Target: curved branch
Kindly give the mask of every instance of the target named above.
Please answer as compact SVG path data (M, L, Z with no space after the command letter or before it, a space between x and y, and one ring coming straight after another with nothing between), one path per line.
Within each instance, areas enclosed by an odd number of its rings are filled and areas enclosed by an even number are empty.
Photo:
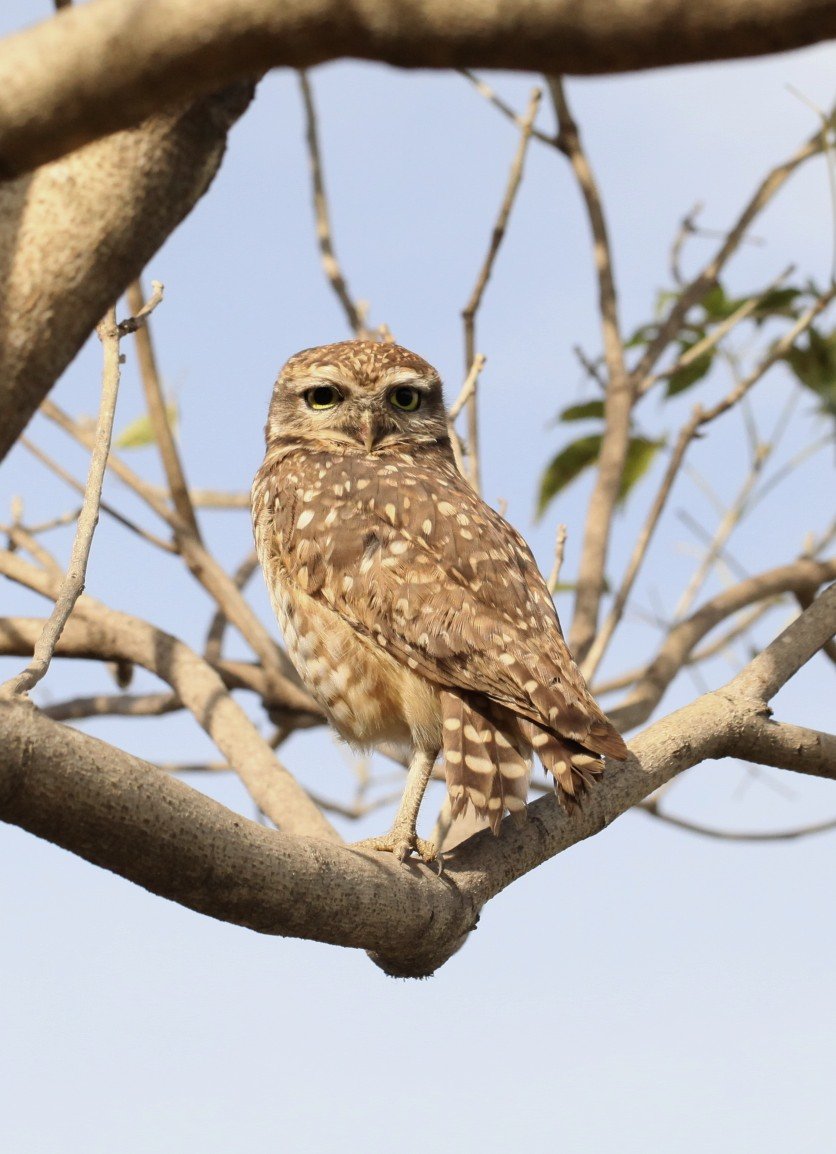
M51 19L8 39L0 51L0 163L6 175L19 174L103 135L124 128L177 101L192 99L231 81L256 76L274 66L306 67L337 58L356 57L409 67L488 67L572 74L614 72L769 53L815 43L836 35L836 10L830 0L747 0L706 0L688 7L679 0L611 0L606 4L578 4L571 0L529 0L525 5L478 0L457 7L454 20L447 0L286 0L146 0L141 4L125 4L123 0L94 0L89 4L63 10Z
M661 700L665 692L697 644L718 624L739 610L778 594L818 588L826 582L836 580L836 559L819 562L804 558L769 571L742 582L712 599L693 614L671 630L654 659L623 703L608 710L608 717L623 731L634 728L648 719Z
M372 950L374 959L385 971L403 976L426 976L450 958L474 926L483 905L509 884L554 855L599 831L679 772L707 758L724 757L759 733L764 724L765 702L750 695L748 682L737 679L720 691L706 695L636 737L627 763L607 766L603 781L588 793L582 808L569 818L551 796L529 805L527 822L504 821L500 839L485 830L449 853L441 878L421 863L399 864L383 856L266 830L237 816L145 763L44 717L27 703L0 704L0 816L192 909L264 932L309 938ZM784 677L815 643L822 646L833 626L832 605L820 597L818 613L808 610L755 660L779 663Z
M58 376L74 357L100 318L207 190L221 163L228 130L248 105L253 89L248 83L210 97L191 107L153 118L132 131L118 133L23 178L0 185L0 279L3 285L3 308L0 321L0 457L4 457ZM10 42L0 46L8 67L20 67L19 82L27 72L27 58ZM28 61L38 72L41 61Z
M299 784L278 760L241 707L232 699L219 675L184 643L143 621L105 606L89 597L83 595L76 604L75 616L85 623L98 652L119 650L123 656L157 675L169 685L236 770L256 803L277 824L290 833L339 840L338 836ZM13 555L0 553L0 571L44 596L53 597L57 582Z

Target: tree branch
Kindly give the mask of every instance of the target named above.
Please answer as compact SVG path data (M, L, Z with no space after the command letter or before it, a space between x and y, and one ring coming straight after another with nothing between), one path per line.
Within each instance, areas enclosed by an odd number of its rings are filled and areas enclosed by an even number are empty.
M93 0L9 38L0 52L0 158L6 175L18 174L105 134L136 124L161 108L212 91L230 81L257 76L273 66L307 67L332 59L355 57L409 67L449 68L480 67L583 74L622 71L770 53L820 41L836 34L836 12L831 0L750 0L745 4L713 0L685 8L679 0L610 0L606 8L564 0L531 0L524 6L476 0L458 9L453 21L446 0L385 0L347 5L334 0L199 0L144 0L143 5L125 5L122 0Z
M627 457L632 409L635 402L635 386L626 371L620 330L611 246L600 193L566 96L561 78L553 75L548 82L558 124L556 147L568 158L583 197L593 241L593 251L598 283L598 298L604 356L607 373L605 396L605 427L596 470L595 481L586 516L577 583L577 590L569 643L576 660L582 662L595 636L605 581L605 569L612 521Z
M71 361L101 317L203 195L221 164L228 130L248 105L253 88L247 83L108 138L24 178L0 185L0 278L4 287L0 326L0 460L5 456L58 376ZM22 81L29 64L39 71L41 62L0 43L0 53ZM59 19L76 17L81 11L68 10ZM106 64L110 54L102 49L101 63Z
M442 877L420 863L399 864L388 858L324 842L291 837L251 823L136 758L47 719L27 703L0 703L0 816L187 907L263 932L308 938L371 950L377 965L398 976L427 976L461 946L486 902L519 877L561 851L598 832L673 776L705 759L734 755L770 726L769 757L796 767L799 742L818 742L827 776L833 776L832 737L766 722L766 695L824 643L833 624L834 598L825 593L732 682L651 726L634 740L628 762L608 764L602 781L587 793L582 807L568 817L551 795L529 805L527 822L504 821L500 839L485 830L449 852Z
M85 623L97 653L115 652L154 673L171 687L235 769L259 807L277 824L288 831L328 839L338 836L291 774L283 767L244 711L232 698L216 671L181 641L143 621L105 606L89 597L83 595L76 604L76 615ZM0 572L47 597L54 597L57 591L57 581L12 555L0 553Z
M623 703L608 710L608 717L624 732L645 722L659 703L668 687L697 644L718 624L741 609L782 593L819 588L822 584L836 579L836 559L819 562L804 558L743 581L708 601L697 611L671 630L655 657Z
M317 238L323 270L340 304L353 335L358 338L370 336L365 324L365 318L359 306L352 297L334 249L333 236L328 201L325 186L318 131L317 117L311 84L305 71L300 69L299 78L306 120L306 139L311 177L313 206Z
M87 566L94 533L98 522L102 488L110 448L120 377L120 331L116 321L115 308L111 307L98 329L104 356L100 407L82 508L77 523L68 569L61 581L52 613L35 645L32 659L26 669L0 687L0 696L13 696L28 693L45 676L60 636L84 588Z

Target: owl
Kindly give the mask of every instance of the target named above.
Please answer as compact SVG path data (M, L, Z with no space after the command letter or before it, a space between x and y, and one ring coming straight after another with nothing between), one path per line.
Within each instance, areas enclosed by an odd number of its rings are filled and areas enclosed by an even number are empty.
M273 392L266 429L266 455L252 487L252 513L257 550L287 650L302 679L341 736L358 749L389 741L410 748L410 765L404 795L390 834L359 844L393 852L402 862L412 851L431 861L435 848L416 835L417 810L439 754L443 754L445 777L454 817L472 805L498 835L503 814L524 815L533 754L554 778L557 794L568 810L601 770L601 755L625 759L626 745L591 696L567 648L550 593L523 538L474 491L455 466L439 375L424 359L398 345L352 340L298 352L281 370Z

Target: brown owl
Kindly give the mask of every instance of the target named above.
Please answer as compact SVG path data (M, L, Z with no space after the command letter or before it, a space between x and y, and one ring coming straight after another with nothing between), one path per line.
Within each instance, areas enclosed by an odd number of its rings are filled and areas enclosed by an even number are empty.
M568 809L601 768L601 754L623 760L627 748L590 694L566 646L552 599L527 545L511 525L481 500L455 467L438 373L419 356L397 345L353 340L297 352L284 366L274 388L266 430L267 452L253 485L252 508L257 550L291 660L339 733L356 748L396 741L411 748L411 763L405 793L391 833L364 844L393 852L402 861L413 849L428 861L436 851L414 831L420 803L437 757L442 752L454 817L472 805L497 834L504 812L524 813L533 752L554 777L557 793Z

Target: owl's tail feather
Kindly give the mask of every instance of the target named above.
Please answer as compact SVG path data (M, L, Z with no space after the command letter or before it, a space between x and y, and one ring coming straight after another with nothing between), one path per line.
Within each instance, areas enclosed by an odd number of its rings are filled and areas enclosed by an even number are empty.
M531 763L522 745L496 725L487 708L482 711L476 701L451 692L442 692L441 699L446 780L453 818L462 815L471 803L477 814L487 820L494 834L498 834L504 813L525 813Z
M567 812L571 813L586 789L592 786L603 771L604 766L599 756L589 751L573 739L561 737L524 719L520 725L532 748L541 761L546 771L554 777L557 796Z

